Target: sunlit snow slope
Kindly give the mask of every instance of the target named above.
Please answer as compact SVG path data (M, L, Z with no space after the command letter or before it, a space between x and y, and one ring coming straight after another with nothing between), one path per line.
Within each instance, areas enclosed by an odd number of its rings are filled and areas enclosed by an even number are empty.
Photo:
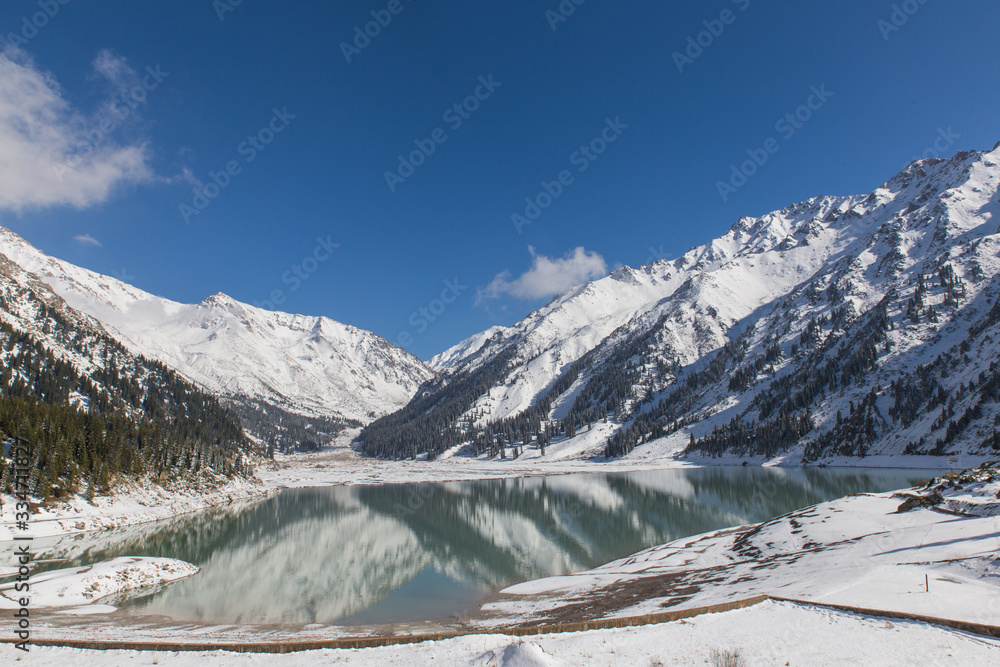
M129 349L160 361L219 396L266 406L271 405L298 414L365 422L405 405L420 384L433 376L433 372L417 358L372 333L325 318L272 312L241 303L221 293L194 305L180 304L145 292L112 277L101 275L46 255L12 232L0 227L0 252L48 285L71 306L96 318Z
M726 234L679 257L636 268L625 267L563 295L516 324L477 335L432 360L442 374L405 409L362 433L367 452L383 456L413 456L412 443L442 440L447 448L472 442L472 453L540 455L539 436L555 454L577 433L600 426L606 439L580 455L657 456L672 454L773 458L791 452L807 460L866 455L989 453L1000 408L1000 378L996 377L1000 326L1000 237L997 217L1000 150L960 152L949 160L918 160L868 195L816 197L757 218L741 218Z

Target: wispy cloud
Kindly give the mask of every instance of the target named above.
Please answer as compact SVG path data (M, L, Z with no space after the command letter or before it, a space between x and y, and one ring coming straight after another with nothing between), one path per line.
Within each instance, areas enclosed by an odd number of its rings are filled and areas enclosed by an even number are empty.
M82 208L107 201L116 185L148 181L153 178L148 147L140 143L123 143L107 138L97 142L88 137L107 115L110 101L88 114L77 109L66 100L54 75L37 67L27 54L15 47L7 47L0 55L0 184L0 210L19 211L27 208L66 205ZM110 85L115 95L136 76L125 60L108 51L101 51L92 65L95 77Z
M582 246L576 248L564 257L554 259L536 253L533 247L528 247L533 259L531 268L516 279L512 279L509 271L498 273L488 286L477 291L476 306L487 299L494 299L506 294L519 299L539 299L563 293L572 287L605 276L608 270L604 258L596 252L588 252Z
M95 58L92 65L94 76L91 78L104 79L118 94L139 82L139 77L123 57L117 55L109 49L101 49Z
M192 170L186 166L182 166L179 178L192 185L195 190L199 191L204 188L203 182L195 176Z
M93 246L102 247L102 243L92 236L88 234L79 234L74 236L74 240L83 245L89 245Z

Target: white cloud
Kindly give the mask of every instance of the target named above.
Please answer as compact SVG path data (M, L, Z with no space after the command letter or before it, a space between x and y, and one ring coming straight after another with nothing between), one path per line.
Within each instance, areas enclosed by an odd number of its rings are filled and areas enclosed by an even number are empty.
M105 79L115 88L120 91L138 83L139 78L124 58L116 55L110 49L102 49L97 55L93 63L93 67L95 74Z
M82 234L74 236L74 240L81 244L102 247L102 244L95 238L88 234Z
M179 178L189 183L197 191L203 190L204 186L203 182L195 176L192 170L188 166L183 166L180 173Z
M148 148L142 144L121 144L109 136L119 119L110 115L111 101L102 105L93 113L86 114L76 109L68 102L53 75L38 68L22 50L9 47L0 54L0 210L20 211L27 208L66 205L82 208L107 200L117 185L148 181L153 178ZM93 64L96 75L110 84L116 94L136 76L124 60L107 51L101 51Z
M604 276L608 271L606 263L602 256L595 252L589 252L579 246L562 258L554 259L535 253L534 248L528 247L533 259L531 269L512 281L510 271L500 272L487 287L478 289L476 300L477 305L485 299L497 298L506 293L520 299L537 299L564 293L570 288Z

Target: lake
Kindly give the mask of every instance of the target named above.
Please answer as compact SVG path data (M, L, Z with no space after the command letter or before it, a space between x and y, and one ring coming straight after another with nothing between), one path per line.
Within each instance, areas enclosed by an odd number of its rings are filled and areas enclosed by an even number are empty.
M86 564L118 556L160 556L176 558L199 565L201 573L140 599L114 602L133 614L153 614L202 623L376 624L439 619L474 610L484 597L513 583L592 568L651 546L711 530L763 521L805 506L859 492L875 492L907 487L936 475L935 471L853 469L764 469L756 467L711 467L603 474L599 473L456 482L293 489L268 499L128 529L39 541L35 547L46 552L45 569Z

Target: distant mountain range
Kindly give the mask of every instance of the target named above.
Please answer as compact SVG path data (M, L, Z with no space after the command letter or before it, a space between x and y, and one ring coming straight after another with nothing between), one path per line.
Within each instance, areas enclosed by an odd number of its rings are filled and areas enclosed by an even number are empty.
M919 160L867 195L817 197L758 218L741 218L725 235L672 260L663 260L635 269L627 267L564 294L511 327L493 329L464 341L430 361L440 375L422 388L406 409L373 422L361 433L365 451L374 456L399 457L456 455L539 457L569 450L582 457L725 457L756 461L823 462L842 456L963 453L983 456L1000 454L1000 232L1000 150L962 152L948 160Z
M180 304L145 292L123 282L47 256L13 232L0 227L0 252L34 279L64 299L67 307L98 320L110 335L135 354L157 360L237 410L249 432L269 441L318 443L327 434L349 424L361 424L402 407L434 372L419 359L372 333L322 317L312 317L262 310L219 293L193 305Z
M1 280L9 292L2 320L95 382L103 361L46 335L44 312L18 305L12 295L30 291L32 301L59 303L60 330L76 327L120 347L140 376L142 364L155 362L236 414L248 434L277 447L315 446L346 425L366 425L360 440L368 455L394 458L465 455L510 458L720 457L746 461L828 462L842 456L926 454L989 456L1000 452L1000 200L1000 150L962 152L947 160L919 160L867 195L817 197L758 218L741 218L725 235L672 260L619 269L604 278L570 290L511 327L493 327L424 362L374 334L329 319L266 311L218 294L193 305L180 304L48 256L11 231L0 228ZM87 398L69 393L65 401L87 407Z

